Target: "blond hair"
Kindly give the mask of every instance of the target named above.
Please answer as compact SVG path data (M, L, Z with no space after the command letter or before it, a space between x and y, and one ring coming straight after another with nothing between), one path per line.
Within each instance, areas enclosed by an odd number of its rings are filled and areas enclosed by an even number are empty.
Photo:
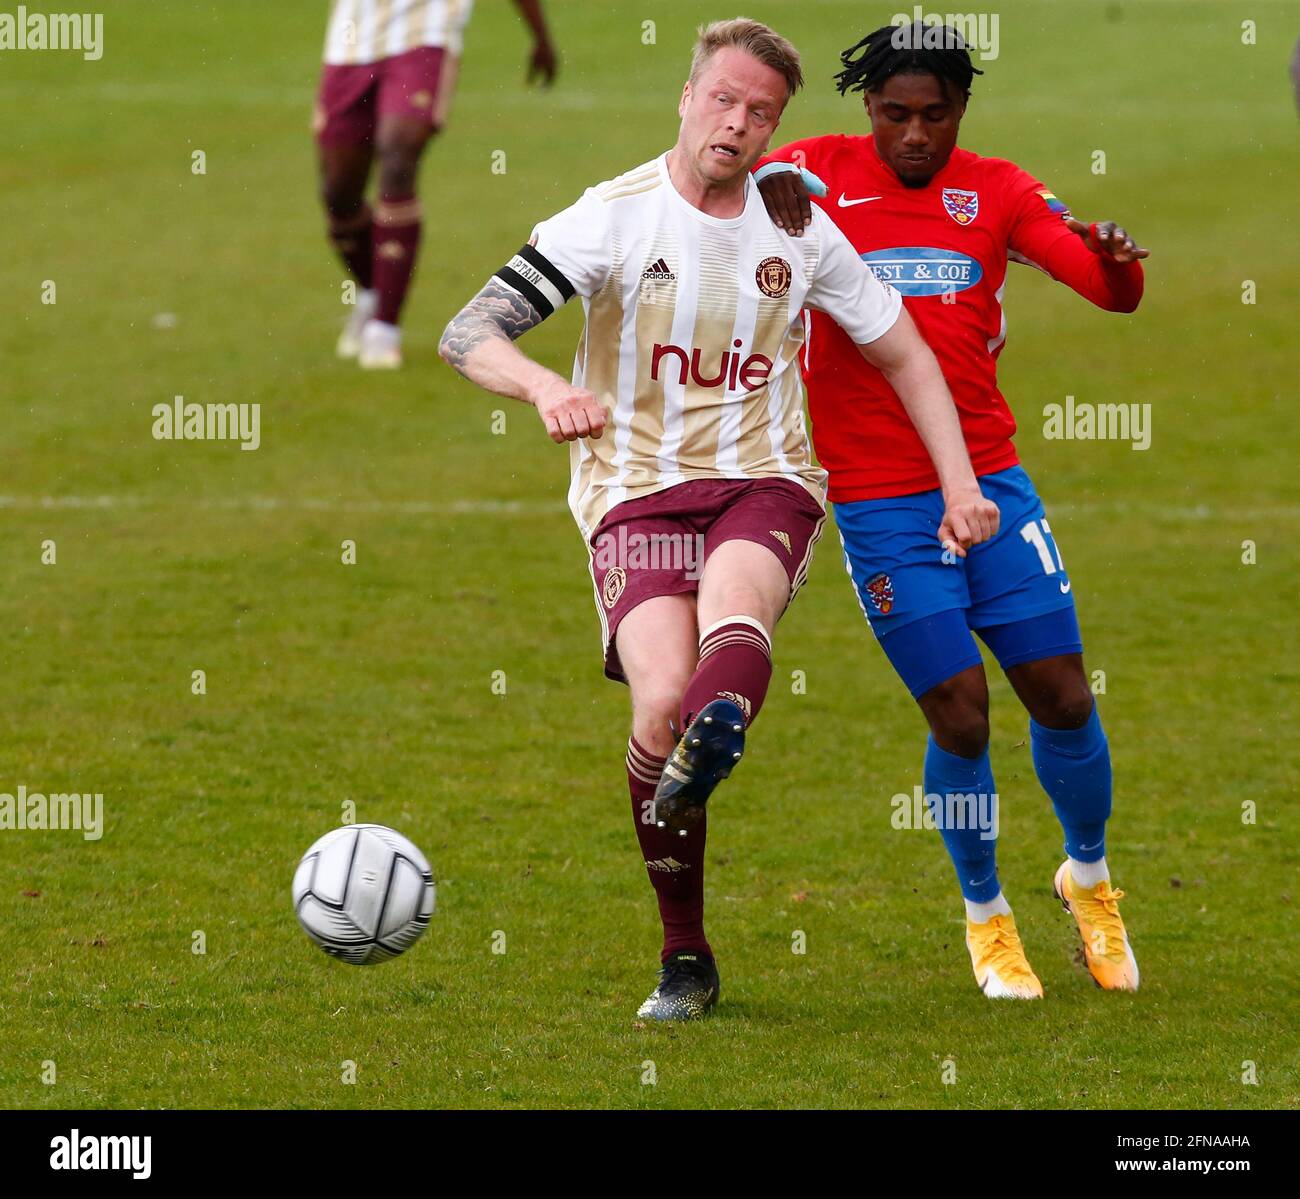
M689 81L694 84L709 61L718 50L729 47L741 50L782 75L787 85L787 101L804 82L798 52L792 43L761 22L742 17L718 22L699 27L697 41L693 51Z

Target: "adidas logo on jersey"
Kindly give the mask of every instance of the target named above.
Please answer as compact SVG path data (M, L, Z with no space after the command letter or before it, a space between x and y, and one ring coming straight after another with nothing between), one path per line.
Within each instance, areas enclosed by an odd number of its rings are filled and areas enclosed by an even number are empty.
M646 268L641 277L642 281L655 282L676 282L676 275L670 269L665 259L661 257Z
M769 530L769 534L780 542L783 546L788 554L792 552L791 541L787 532L775 530Z

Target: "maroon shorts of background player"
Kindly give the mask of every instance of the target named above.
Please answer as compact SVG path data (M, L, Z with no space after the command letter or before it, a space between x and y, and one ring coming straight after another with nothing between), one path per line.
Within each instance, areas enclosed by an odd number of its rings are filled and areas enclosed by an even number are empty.
M421 47L367 64L348 65L324 64L315 110L314 129L318 141L325 144L366 142L372 140L379 117L390 115L410 117L439 130L443 124L454 87L458 61L442 47Z
M730 540L747 540L769 548L787 570L793 597L805 580L814 545L824 522L824 509L803 486L789 479L769 478L752 480L703 479L685 482L655 493L618 504L607 513L591 539L591 568L603 633L606 677L626 683L616 648L616 630L627 613L646 600L658 596L696 592L705 563L718 546Z

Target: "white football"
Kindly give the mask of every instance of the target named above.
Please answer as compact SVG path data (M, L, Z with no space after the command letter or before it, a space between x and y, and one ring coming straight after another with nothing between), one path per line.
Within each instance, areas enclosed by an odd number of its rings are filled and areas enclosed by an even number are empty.
M329 955L357 965L375 964L406 952L426 930L435 905L435 886L429 862L410 840L388 827L373 823L343 826L318 839L307 851L295 871L292 892L296 914L308 936Z

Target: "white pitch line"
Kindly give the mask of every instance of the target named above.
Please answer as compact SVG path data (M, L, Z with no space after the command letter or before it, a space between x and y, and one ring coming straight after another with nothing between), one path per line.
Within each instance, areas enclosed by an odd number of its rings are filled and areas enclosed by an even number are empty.
M523 515L554 516L569 512L563 501L526 500L463 500L447 502L414 500L336 500L308 497L247 496L190 501L152 496L103 494L97 495L29 496L0 495L0 510L98 510L125 509L146 510L181 509L221 511L266 511L289 510L329 512L390 513L439 516L474 515ZM1184 506L1116 501L1104 503L1090 502L1067 502L1049 504L1049 514L1136 516L1187 522L1271 520L1300 519L1300 505L1216 509L1210 505Z

